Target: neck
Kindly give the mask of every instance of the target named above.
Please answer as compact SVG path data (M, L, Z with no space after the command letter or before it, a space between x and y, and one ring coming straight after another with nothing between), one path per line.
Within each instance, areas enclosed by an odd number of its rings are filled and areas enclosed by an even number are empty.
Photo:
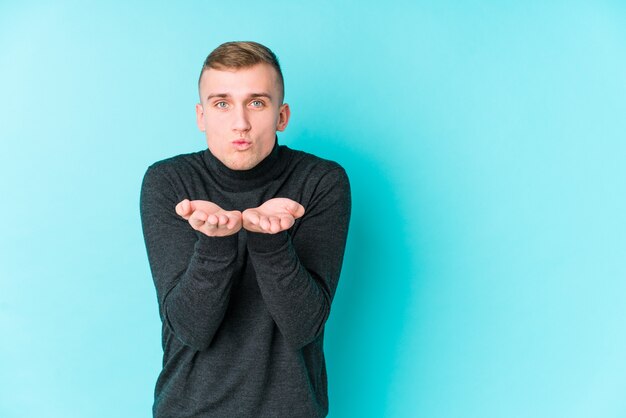
M280 149L276 138L274 146L270 154L255 166L246 170L234 170L228 167L221 161L211 153L209 149L206 149L203 156L206 165L209 172L215 176L217 183L222 185L226 188L235 191L241 191L250 190L259 187L277 177L282 171L285 164L279 159Z

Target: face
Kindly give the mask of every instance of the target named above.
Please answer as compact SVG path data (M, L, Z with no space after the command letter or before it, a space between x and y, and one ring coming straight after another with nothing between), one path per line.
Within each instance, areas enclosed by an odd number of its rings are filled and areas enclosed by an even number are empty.
M195 106L198 128L205 133L208 147L212 154L228 167L234 170L244 170L251 169L269 155L274 146L276 131L282 131L286 128L290 115L289 105L282 103L280 87L276 70L268 64L258 64L248 68L216 70L212 69L205 70L200 81L200 92L201 102Z

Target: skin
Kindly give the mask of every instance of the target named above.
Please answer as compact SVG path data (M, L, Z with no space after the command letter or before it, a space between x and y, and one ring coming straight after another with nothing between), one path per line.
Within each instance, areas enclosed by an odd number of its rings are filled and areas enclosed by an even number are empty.
M248 68L219 70L215 69L205 70L200 81L200 91L201 103L196 104L196 119L198 127L205 134L208 147L212 154L231 170L248 170L254 167L270 154L274 147L276 131L284 131L290 118L289 104L282 103L282 95L276 70L268 64L262 63ZM178 203L175 209L177 214L187 220L192 228L209 236L222 237L237 233L242 227L250 231L273 234L289 229L297 219L304 215L305 209L299 203L287 198L275 198L267 201L257 208L250 208L243 211L227 211L208 201L186 199Z
M200 82L200 91L201 103L196 105L196 117L198 128L205 133L208 148L220 161L233 170L247 170L252 168L269 155L273 148L277 131L284 131L288 123L290 115L289 105L283 102L276 71L268 64L258 64L248 68L224 70L209 69L204 72ZM233 145L233 141L241 139L251 142L249 148L243 149Z
M304 215L305 211L304 207L298 203L290 199L284 198L275 198L267 201L258 208L247 209L242 213L243 227L251 232L272 233L277 233L289 229L294 224L295 220Z

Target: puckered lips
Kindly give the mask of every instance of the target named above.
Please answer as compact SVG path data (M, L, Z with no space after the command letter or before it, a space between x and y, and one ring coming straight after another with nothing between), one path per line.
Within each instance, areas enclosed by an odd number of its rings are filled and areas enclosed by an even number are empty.
M240 138L233 141L232 142L233 147L237 150L240 151L244 151L250 148L252 145L251 141L247 140L243 138Z

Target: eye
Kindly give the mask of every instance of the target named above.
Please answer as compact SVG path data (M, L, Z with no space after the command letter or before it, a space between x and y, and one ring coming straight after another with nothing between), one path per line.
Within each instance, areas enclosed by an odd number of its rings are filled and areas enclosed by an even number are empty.
M260 100L253 100L251 103L252 106L255 107L263 107L264 105L264 103Z
M215 103L215 106L220 109L224 109L228 108L228 104L226 102L222 101Z

